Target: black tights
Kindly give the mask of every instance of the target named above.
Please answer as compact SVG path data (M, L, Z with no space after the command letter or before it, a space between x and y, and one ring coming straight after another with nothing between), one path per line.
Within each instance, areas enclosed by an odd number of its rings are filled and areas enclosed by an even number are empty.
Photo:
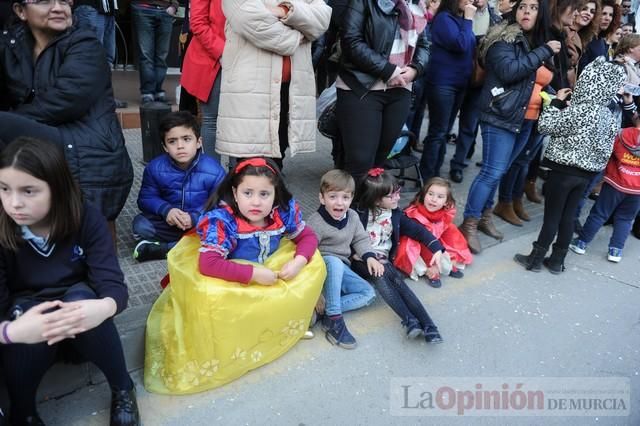
M570 243L573 234L575 214L577 207L586 186L591 178L588 177L578 176L560 172L552 169L545 185L545 201L543 223L536 243L547 250L557 235L556 246L561 249L567 249Z
M359 261L352 261L352 269L359 275L371 282L384 300L401 319L403 325L407 326L419 322L422 329L426 329L430 327L436 327L434 323L421 302L405 282L403 276L392 264L388 263L384 265L384 273L382 277L374 277L369 274L366 263Z

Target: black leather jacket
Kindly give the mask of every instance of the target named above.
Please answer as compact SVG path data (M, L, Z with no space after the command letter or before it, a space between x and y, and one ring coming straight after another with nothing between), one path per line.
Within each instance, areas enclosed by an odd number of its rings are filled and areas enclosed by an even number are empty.
M398 12L394 9L389 15L379 8L376 0L351 0L347 6L342 22L342 27L340 32L342 53L339 75L346 84L359 96L363 96L378 79L386 81L390 78L397 67L389 62L389 58L398 24ZM428 62L429 56L429 43L423 31L419 36L415 51L410 65L417 70L417 76L421 76Z

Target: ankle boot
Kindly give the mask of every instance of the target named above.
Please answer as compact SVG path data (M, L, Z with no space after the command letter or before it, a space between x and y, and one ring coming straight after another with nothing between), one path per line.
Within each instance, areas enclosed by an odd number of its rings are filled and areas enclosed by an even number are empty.
M532 180L527 180L525 184L524 191L526 196L529 201L536 203L542 203L543 200L542 200L541 196L537 193L536 186L536 180L535 178Z
M522 198L517 198L519 199L513 199L513 208L515 213L521 220L526 221L530 221L530 217L526 211L525 211Z
M460 232L461 232L466 240L470 250L473 254L477 254L481 252L482 248L477 234L477 229L479 220L480 219L476 218L469 217L464 219L463 223L459 227Z
M516 254L514 257L515 262L519 264L529 270L533 272L540 272L542 268L542 263L547 250L540 246L534 241L532 252L528 255Z
M498 240L502 240L505 236L497 230L492 220L492 210L493 209L489 208L484 210L481 218L478 223L477 229L482 232L491 237Z
M130 390L112 390L112 394L110 420L110 426L140 426L140 420L136 397L135 386Z
M522 222L514 210L514 206L512 202L507 202L499 201L493 209L493 213L505 221L515 226L523 226Z
M563 249L559 248L554 243L551 255L543 260L544 266L553 274L558 274L562 273L565 269L564 262L568 249Z

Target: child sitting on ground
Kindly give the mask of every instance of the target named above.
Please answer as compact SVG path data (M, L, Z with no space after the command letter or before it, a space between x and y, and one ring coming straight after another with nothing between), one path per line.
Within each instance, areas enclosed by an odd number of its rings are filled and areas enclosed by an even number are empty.
M448 256L451 263L451 269L448 275L455 278L463 278L463 268L472 262L472 255L464 237L452 222L456 214L455 201L453 197L450 183L446 180L439 177L435 177L428 180L404 212L407 216L422 225L436 237L446 250L445 257ZM406 236L402 236L394 265L415 280L420 276L426 275L428 283L435 288L441 287L440 272L436 267L427 267L431 260L433 254L429 249L418 242Z
M336 169L325 173L321 179L319 198L321 205L316 213L309 217L307 224L313 228L319 240L319 249L327 268L327 277L324 283L323 290L325 305L322 327L326 332L326 337L330 342L346 349L356 348L356 341L347 328L341 313L370 305L375 298L375 291L368 282L350 269L350 258L352 251L367 264L368 271L375 276L381 276L385 267L377 261L375 254L372 250L369 238L355 211L349 208L355 191L355 182L349 173Z
M620 262L624 245L640 208L640 129L636 127L629 127L622 130L617 136L614 143L613 153L607 165L604 175L604 182L598 198L593 206L585 223L578 234L578 238L574 239L569 247L574 252L578 254L584 254L587 246L593 239L598 231L609 218L613 217L613 230L609 243L607 259L612 262ZM635 126L640 125L640 119L636 115L635 120Z
M199 127L194 116L186 111L168 113L161 122L159 127L162 138L162 145L165 153L151 160L144 170L142 182L138 197L138 206L142 213L135 217L132 224L133 234L138 242L132 256L140 262L166 258L167 253L177 242L184 232L194 227L206 201L215 191L226 174L217 160L203 153L201 149L202 143L199 133Z
M281 356L304 335L326 276L326 267L317 250L317 239L312 229L304 224L299 206L286 188L279 170L271 159L252 158L241 160L220 185L218 191L208 202L196 228L198 238L192 234L186 235L168 255L168 265L171 281L153 306L147 321L145 363L145 385L149 391L173 394L186 394L210 389L228 382Z
M400 187L392 175L380 168L370 170L358 189L358 214L370 238L373 250L377 258L384 265L384 272L381 277L370 273L366 264L361 260L353 260L352 265L353 270L372 283L385 301L401 319L408 338L417 338L423 334L427 343L439 343L443 341L435 324L420 301L405 282L402 274L392 265L398 250L398 245L401 235L406 235L416 240L434 252L429 266L435 265L440 268L440 259L444 248L436 238L426 229L410 219L397 208L400 195Z

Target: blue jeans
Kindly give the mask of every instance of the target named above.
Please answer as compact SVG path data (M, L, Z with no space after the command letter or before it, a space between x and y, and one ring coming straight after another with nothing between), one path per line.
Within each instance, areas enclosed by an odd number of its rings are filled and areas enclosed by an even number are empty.
M476 138L479 124L479 103L481 87L477 88L468 88L466 93L460 110L459 129L455 153L450 162L450 170L461 170L467 166L467 155Z
M602 186L599 197L592 208L582 230L579 234L579 238L587 243L591 242L600 228L609 218L613 213L613 231L609 243L609 247L614 247L619 249L623 249L626 240L631 230L633 222L640 209L640 195L635 195L623 193L617 190L605 182Z
M536 155L545 137L537 132L536 126L533 126L530 136L525 146L517 157L513 162L507 172L502 178L499 185L499 193L498 197L501 202L510 202L514 199L519 199L523 198L525 182L527 177L529 165L535 155Z
M424 148L421 159L420 168L422 175L425 180L435 176L439 176L441 167L443 163L446 150L446 140L450 125L460 107L464 97L465 89L451 86L436 86L428 83L426 87L429 112L429 127L427 136L424 142Z
M202 118L201 135L204 152L210 156L219 160L220 156L215 150L218 110L221 90L221 70L219 70L211 90L208 101L205 103L200 101L200 105L202 113Z
M176 245L178 241L185 232L176 227L167 224L166 221L159 216L156 218L151 218L141 214L137 214L132 222L132 230L136 240L145 240L155 242L167 243L169 249Z
M482 122L481 126L483 141L483 166L471 185L464 213L464 218L479 218L484 210L492 207L495 194L499 181L526 144L535 121L526 119L521 127L519 134Z
M333 256L323 256L327 269L327 275L323 289L323 293L325 300L325 313L328 315L336 315L370 305L375 300L375 291L368 282L352 271L350 267L337 257Z
M94 8L87 5L78 5L74 11L74 19L79 27L89 28L96 33L96 36L105 49L107 61L110 66L113 66L115 62L116 47L115 32L115 16L101 14Z
M162 92L162 87L167 71L166 59L169 51L172 28L174 18L168 14L164 8L150 8L138 6L133 3L132 8L133 23L136 33L139 64L140 86L141 95L151 95Z

